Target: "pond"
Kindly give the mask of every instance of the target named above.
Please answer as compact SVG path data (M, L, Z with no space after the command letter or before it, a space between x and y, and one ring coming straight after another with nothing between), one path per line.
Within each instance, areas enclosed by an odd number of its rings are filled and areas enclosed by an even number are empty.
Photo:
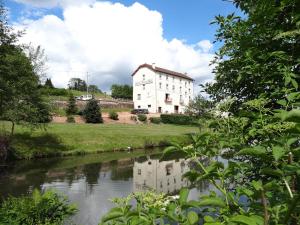
M0 193L1 197L5 197L9 195L18 196L31 193L35 188L40 190L53 189L66 195L72 203L78 204L79 212L72 220L77 224L96 225L104 214L108 212L110 208L114 206L109 199L117 197L124 197L133 192L145 191L151 189L161 192L172 194L176 194L182 188L190 185L188 181L181 176L191 169L191 160L178 156L161 160L159 154L141 151L132 153L110 153L95 155L78 156L62 158L43 159L27 161L20 161L9 164L5 172L0 175ZM189 199L197 199L201 193L206 193L213 188L208 183L204 182L191 188Z

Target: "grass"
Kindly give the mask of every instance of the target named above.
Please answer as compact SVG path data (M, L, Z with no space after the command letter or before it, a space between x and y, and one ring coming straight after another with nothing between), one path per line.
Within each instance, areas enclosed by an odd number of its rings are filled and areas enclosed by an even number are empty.
M164 124L158 125L153 124L143 125L135 125L113 124L106 125L104 124L49 124L47 131L37 130L32 133L31 134L27 128L17 126L15 136L13 140L12 145L16 152L17 158L30 158L45 157L55 155L71 155L126 150L128 146L134 149L164 145L173 142L187 143L189 139L186 134L197 132L197 127L169 125Z
M69 97L69 95L62 95L54 96L56 95L51 95L46 97L51 101L68 101ZM109 95L102 93L90 93L88 94L93 94L96 99L102 98L105 99L111 99L113 98ZM77 96L86 95L86 92L79 91L75 90L68 90L68 92L74 94L72 95Z
M112 112L110 111L119 112L131 112L132 108L101 108L101 112Z

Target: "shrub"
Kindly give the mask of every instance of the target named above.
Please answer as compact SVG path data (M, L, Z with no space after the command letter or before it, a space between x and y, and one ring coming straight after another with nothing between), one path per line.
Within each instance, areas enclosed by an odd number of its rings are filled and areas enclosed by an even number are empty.
M102 115L101 114L100 107L97 100L93 99L91 100L89 100L85 107L84 112L83 110L83 115L86 121L86 123L103 123Z
M71 93L69 97L68 104L66 110L66 114L69 115L76 114L78 110L76 104L76 100L72 93Z
M161 114L161 118L160 116L162 122L168 124L188 125L194 124L195 123L195 119L194 117L182 114Z
M66 199L56 193L51 191L47 191L42 194L36 189L31 196L27 197L10 197L2 202L0 209L0 224L4 225L19 224L33 225L40 224L49 224L62 225L66 219L75 214L77 210L74 205L69 205Z
M137 117L134 115L133 115L129 118L133 121L137 121Z
M159 117L153 117L149 118L150 122L156 124L160 124L161 122L161 118Z
M147 120L147 116L144 114L138 114L138 120L141 122L146 122Z
M110 111L109 114L109 118L113 120L118 120L118 113L114 111Z
M74 116L69 115L68 117L67 115L67 119L66 122L69 123L75 123L75 119Z

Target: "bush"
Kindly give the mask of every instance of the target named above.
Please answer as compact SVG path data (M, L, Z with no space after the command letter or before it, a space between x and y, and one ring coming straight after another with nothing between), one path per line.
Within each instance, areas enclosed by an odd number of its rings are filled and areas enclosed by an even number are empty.
M129 118L133 121L137 121L137 117L134 115L133 115Z
M161 114L160 119L161 117L161 122L168 124L188 125L194 124L195 123L195 119L194 117L182 114Z
M75 123L75 118L73 116L69 115L68 117L67 115L67 119L66 122L69 123Z
M113 120L118 120L118 113L114 111L110 111L109 114L109 118Z
M75 214L77 210L74 205L69 205L65 198L51 191L46 191L43 195L36 189L31 196L27 197L10 197L2 202L0 209L0 225L23 224L29 225L44 224L49 224L62 225L66 219Z
M93 99L91 100L89 100L85 107L84 112L83 110L83 115L86 121L86 123L103 123L102 115L101 114L100 107L97 100Z
M76 100L72 93L71 93L69 97L68 104L66 110L66 114L69 115L76 114L78 110L76 104Z
M138 114L138 120L141 122L146 122L147 120L147 116L144 114Z
M161 122L161 118L159 117L153 117L149 118L150 122L156 124L160 124Z

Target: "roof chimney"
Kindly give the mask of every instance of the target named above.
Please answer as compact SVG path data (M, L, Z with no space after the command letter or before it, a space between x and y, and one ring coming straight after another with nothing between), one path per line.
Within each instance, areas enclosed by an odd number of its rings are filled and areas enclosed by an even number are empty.
M156 67L156 64L154 63L152 63L152 67L155 71Z

